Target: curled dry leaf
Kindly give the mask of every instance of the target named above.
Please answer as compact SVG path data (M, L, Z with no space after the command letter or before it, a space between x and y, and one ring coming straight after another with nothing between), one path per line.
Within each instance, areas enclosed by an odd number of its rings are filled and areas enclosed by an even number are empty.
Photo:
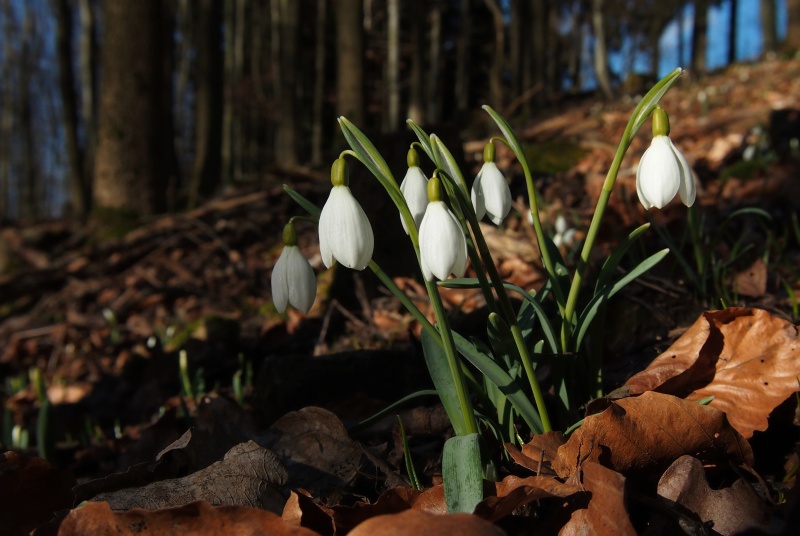
M287 473L275 454L252 441L237 445L227 452L222 460L186 477L157 481L143 487L122 489L114 492L97 494L92 500L96 502L107 502L113 510L126 510L134 508L158 509L180 506L199 500L204 500L216 505L250 506L280 512L283 508L285 501L278 491L278 487L286 483Z
M510 514L518 508L538 500L550 498L565 498L584 491L580 486L564 483L552 477L536 476L520 478L510 474L500 482L496 483L496 496L487 497L476 506L474 514L490 521L496 521Z
M643 371L630 378L624 387L631 395L653 390L693 400L714 396L711 406L726 413L730 424L746 438L751 437L754 431L766 430L770 413L793 393L797 391L800 374L800 343L796 326L761 309L732 308L720 311L705 312L670 348L659 356Z
M636 532L631 523L624 501L625 476L594 462L587 462L581 466L583 487L592 494L587 508L576 510L572 515L569 521L558 534L562 536L601 536L605 535L626 536L635 536Z
M254 508L225 506L216 508L203 501L198 501L176 508L156 510L143 510L137 509L124 512L114 512L106 502L88 503L71 511L63 521L58 532L58 536L83 536L89 534L112 534L120 536L134 535L139 536L171 534L191 534L196 536L230 534L243 535L268 534L278 536L314 536L316 533L308 529L289 525L274 513Z
M665 467L678 457L685 454L696 455L710 461L717 458L727 458L739 463L752 464L752 451L747 441L728 424L724 414L713 408L668 395L650 391L638 396L608 401L608 407L600 413L586 417L582 426L575 431L564 445L560 447L553 465L557 473L563 477L569 476L587 460L598 461L621 473L650 470Z
M562 433L557 431L553 431L540 434L534 435L529 443L523 445L521 451L512 444L508 443L505 444L507 452L516 463L539 475L546 474L552 474L552 462L555 458L558 448L565 443L565 439Z
M699 460L690 456L682 456L675 461L664 473L659 481L657 490L658 495L695 513L703 522L712 521L714 531L724 536L742 533L749 529L767 528L768 512L766 506L748 483L741 479L737 480L731 487L715 490L710 488L706 480L702 464Z
M503 530L491 523L475 515L465 514L438 515L419 510L407 510L400 513L394 514L380 515L366 520L348 534L352 536L371 536L375 535L388 536L418 536L422 534L443 534L467 536L501 536L506 534Z

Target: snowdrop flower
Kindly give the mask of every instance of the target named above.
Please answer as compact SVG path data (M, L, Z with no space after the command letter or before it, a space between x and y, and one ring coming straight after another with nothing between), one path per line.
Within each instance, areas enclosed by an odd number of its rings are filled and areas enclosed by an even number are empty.
M351 269L363 270L371 259L374 247L374 235L369 221L360 204L356 201L347 185L347 172L346 161L340 157L332 165L331 180L333 186L319 218L319 230L320 252L324 265L329 268L333 265L334 260Z
M423 274L426 280L431 281L435 279L446 280L451 272L458 277L462 277L466 269L467 259L467 249L465 237L461 226L456 218L441 199L440 180L435 176L428 181L427 189L429 200L419 231L420 262Z
M695 185L691 170L684 156L676 149L668 136L669 132L669 121L666 112L658 106L653 113L653 138L650 146L645 152L640 161L637 171L636 183L638 196L643 206L647 209L651 207L662 208L678 194L685 205L690 206L694 203L696 195Z
M491 141L484 147L484 163L473 183L471 196L477 219L481 220L485 214L498 226L508 214L511 207L511 196L510 189L502 173L497 167L495 160L495 147Z
M274 305L279 313L284 313L288 303L305 314L309 311L314 302L316 294L316 280L314 272L310 264L300 251L298 247L294 225L290 222L284 227L283 234L284 247L272 271L271 283Z
M400 188L403 194L416 226L418 230L428 204L427 187L428 180L424 173L419 166L419 158L416 150L412 147L408 152L407 158L408 170L400 186ZM409 234L405 221L401 215L401 221L404 231Z
M555 226L556 233L553 238L553 242L559 249L562 245L569 246L574 242L576 231L574 228L569 228L566 218L560 213L556 219Z

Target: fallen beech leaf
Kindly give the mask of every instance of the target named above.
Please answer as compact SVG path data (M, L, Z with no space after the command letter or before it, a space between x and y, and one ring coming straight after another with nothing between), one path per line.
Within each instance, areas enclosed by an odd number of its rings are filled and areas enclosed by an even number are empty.
M751 297L760 297L764 296L766 292L768 275L766 263L760 258L746 269L736 274L734 278L734 289L739 295Z
M123 512L114 512L107 502L88 503L71 511L63 521L58 532L58 536L83 536L89 534L113 534L119 536L136 535L191 534L196 536L243 535L269 534L276 536L313 536L318 534L308 529L289 525L274 513L259 509L233 506L213 507L208 502L198 501L176 508L156 510L146 510L136 509Z
M563 477L570 476L585 460L598 461L621 473L665 467L675 459L684 454L700 455L704 459L731 457L735 462L753 463L753 455L749 445L728 423L723 413L713 408L668 395L649 391L639 396L610 401L608 407L600 413L586 417L583 423L559 450L553 465L557 473Z
M711 406L726 413L730 424L746 438L750 438L755 430L766 430L770 412L799 389L797 379L800 375L800 343L796 326L787 321L773 316L764 310L733 308L720 311L705 312L668 350L660 355L643 371L630 378L625 386L631 395L654 390L693 400L714 396Z
M423 511L431 514L440 515L447 514L447 510L446 505L443 486L440 484L432 487L422 492L412 505L412 509Z
M348 535L353 536L418 536L422 534L473 536L497 536L506 535L503 530L489 522L475 515L466 514L437 515L418 510L408 510L395 514L380 515L369 519L358 525Z
M510 514L518 508L537 500L552 498L565 498L583 491L582 487L564 483L551 477L535 476L520 478L510 474L500 482L496 483L496 496L487 497L476 506L474 513L479 516L490 521L496 521Z
M508 453L516 463L528 469L537 474L552 474L551 467L559 447L564 444L565 440L562 432L547 432L543 434L534 435L529 443L523 445L521 451L508 442L505 446Z
M309 529L321 534L334 534L335 530L333 518L333 512L330 508L317 504L306 490L300 489L290 492L290 496L285 505L281 517L286 523L293 526L301 526Z
M664 473L659 481L657 491L658 495L680 505L697 514L702 521L713 521L713 531L722 535L737 534L753 528L767 528L768 514L766 506L748 483L741 479L737 480L731 487L717 490L711 489L707 483L702 464L699 460L690 456L682 456L676 460Z
M0 534L9 535L28 534L36 527L50 520L55 511L70 508L74 499L71 489L75 484L75 479L69 472L55 468L43 459L24 455L9 451L4 453L0 461L0 501L4 513L0 515Z
M337 505L332 508L335 525L335 533L340 534L345 534L366 520L377 516L398 513L410 509L421 496L420 492L411 488L397 487L388 490L379 497L375 503L359 502L352 506Z
M215 505L250 506L280 512L283 508L285 500L276 489L286 482L287 473L274 453L251 441L234 446L226 453L222 461L216 462L206 468L182 478L157 481L143 487L123 489L114 492L97 494L91 501L108 503L113 510L127 510L133 508L159 509L184 505L199 500L205 500Z
M624 493L625 477L619 473L593 462L587 462L581 466L583 486L592 494L587 508L576 510L572 515L569 521L558 534L562 536L581 536L600 535L635 536L636 532L630 521L624 502Z

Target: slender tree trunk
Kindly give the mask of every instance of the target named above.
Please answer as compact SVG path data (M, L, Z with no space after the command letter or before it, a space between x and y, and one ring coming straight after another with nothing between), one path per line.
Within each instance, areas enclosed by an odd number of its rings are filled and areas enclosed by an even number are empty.
M541 105L544 100L544 87L546 79L546 73L548 49L548 25L547 16L548 18L546 0L533 0L532 5L532 18L533 62L532 67L533 79L533 83L540 85L541 88L537 95L536 101ZM580 51L576 54L580 55Z
M395 130L400 126L400 43L399 37L400 27L400 0L387 0L387 52L386 75L388 99L387 113L384 131L391 132Z
M730 18L728 40L728 50L727 63L732 64L736 62L737 58L737 46L738 24L739 4L739 0L730 0Z
M411 17L412 23L411 33L412 45L412 52L410 77L409 101L407 114L408 118L418 124L425 124L426 122L424 99L424 80L423 76L424 64L425 37L424 30L425 27L422 10L418 8L418 0L412 0L412 4L413 13Z
M786 42L786 46L791 50L796 50L800 49L800 0L787 0L788 16L788 25Z
M9 202L11 183L11 167L13 120L14 97L11 90L6 89L0 93L0 222L10 217L9 210ZM14 56L14 52L12 44L12 15L11 0L3 0L2 7L4 23L2 30L4 34L3 61L2 70L0 74L4 83L10 84L12 80L12 63Z
M523 52L526 48L528 32L523 30L523 23L530 18L527 13L527 4L529 0L511 0L511 15L509 33L509 67L511 82L511 99L516 99L523 91L522 77L523 66L522 62Z
M36 33L33 19L29 10L31 6L26 6L24 19L20 63L21 71L18 78L19 86L18 93L22 98L19 114L19 131L23 144L23 156L21 177L23 181L21 188L21 218L34 221L38 216L37 192L39 185L39 171L36 142L34 133L31 78L35 55L33 42Z
M427 80L427 109L426 113L428 122L435 124L439 122L441 118L441 99L440 84L442 73L441 49L442 41L442 33L441 6L438 0L434 0L429 6L429 33L430 37L429 48L429 62L428 66L429 70Z
M91 202L92 183L94 175L94 167L97 145L97 113L98 101L97 97L98 79L98 40L95 10L90 0L79 0L80 25L81 29L79 44L81 100L81 112L85 137L83 168L82 172L85 182L88 209Z
M776 18L776 9L775 0L761 0L760 7L761 21L761 25L763 40L763 53L774 52L778 49L778 44Z
M706 58L708 30L708 18L709 0L697 0L695 3L695 12L692 36L692 49L691 62L692 70L698 74L704 74L707 70L707 62Z
M592 26L595 39L594 50L593 54L595 75L599 86L605 98L609 99L613 97L613 93L611 85L605 36L605 23L603 9L603 0L592 0Z
M460 27L457 39L456 80L455 94L457 111L460 112L467 110L469 103L470 71L470 55L472 24L471 7L471 0L461 0L460 6L459 19Z
M493 57L489 72L490 97L490 101L493 107L497 110L502 110L504 100L503 95L502 74L504 66L503 64L505 43L505 28L502 11L495 0L484 0L485 4L492 14L494 33L494 49Z
M274 83L281 85L279 99L276 104L281 112L279 116L278 130L276 142L276 162L279 166L286 167L296 166L298 161L297 146L296 87L298 80L297 72L298 52L298 25L299 3L294 0L280 0L280 45L279 58L280 72Z
M316 32L313 100L312 148L312 164L318 166L322 164L323 158L323 101L325 86L326 34L327 8L327 0L317 0L316 21Z
M122 211L138 215L154 214L164 209L166 188L176 172L173 144L170 79L170 51L173 35L171 18L165 5L157 0L139 0L135 2L119 2L115 0L104 0L103 7L105 36L103 40L99 132L93 196L96 209Z
M337 78L337 115L343 115L357 125L363 125L365 121L363 51L363 0L336 0L335 18L336 22Z
M194 3L193 38L195 54L195 122L194 155L189 202L190 207L196 206L199 199L209 197L219 185L222 166L221 154L222 134L222 114L224 65L222 47L222 32L223 4L217 0L202 0Z
M234 181L234 117L236 112L234 100L235 90L238 83L238 74L236 70L234 36L237 30L236 25L236 12L238 0L225 0L224 5L225 32L224 63L225 78L223 96L223 127L221 157L222 155L222 180L224 185L231 185ZM277 5L273 1L270 5ZM277 32L272 31L273 35Z

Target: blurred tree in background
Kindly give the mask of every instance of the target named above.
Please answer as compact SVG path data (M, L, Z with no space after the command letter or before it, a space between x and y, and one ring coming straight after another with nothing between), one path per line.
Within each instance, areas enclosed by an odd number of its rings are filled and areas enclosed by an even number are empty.
M598 92L607 98L641 90L630 75L649 82L675 66L664 59L678 57L699 76L711 68L771 51L794 53L800 46L800 0L564 0L137 0L0 0L0 219L30 221L69 214L79 221L107 210L138 216L195 206L224 188L262 183L266 172L311 164L324 168L337 149L336 116L345 115L366 130L390 133L404 128L405 116L422 124L470 125L476 107L488 102L504 113L532 119L571 95ZM761 45L756 54L741 49L743 32L757 32ZM723 59L709 57L712 38L722 43Z

